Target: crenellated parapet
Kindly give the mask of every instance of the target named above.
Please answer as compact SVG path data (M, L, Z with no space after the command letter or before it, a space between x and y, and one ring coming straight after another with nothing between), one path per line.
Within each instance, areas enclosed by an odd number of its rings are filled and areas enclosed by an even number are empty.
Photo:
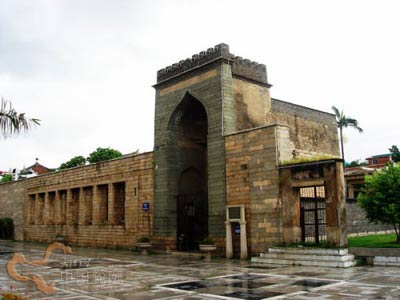
M233 75L235 75L249 79L269 85L267 80L267 76L266 67L264 64L260 64L254 61L252 61L248 59L243 59L243 58L239 56L235 56L233 60L232 67L232 71Z
M266 66L250 60L248 59L244 59L240 56L236 56L229 51L229 45L222 43L213 47L195 54L190 58L183 60L159 70L157 73L157 84L166 81L184 73L194 70L211 63L219 60L223 60L232 65L232 74L237 76L242 77L268 85L267 79Z

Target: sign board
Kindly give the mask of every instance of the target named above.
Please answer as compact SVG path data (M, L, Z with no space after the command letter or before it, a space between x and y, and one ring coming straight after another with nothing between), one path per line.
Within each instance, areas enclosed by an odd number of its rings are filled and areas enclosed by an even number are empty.
M146 202L142 203L142 210L145 211L149 211L150 207L150 206L149 202Z
M236 234L240 234L240 225L235 225L234 228L234 233Z

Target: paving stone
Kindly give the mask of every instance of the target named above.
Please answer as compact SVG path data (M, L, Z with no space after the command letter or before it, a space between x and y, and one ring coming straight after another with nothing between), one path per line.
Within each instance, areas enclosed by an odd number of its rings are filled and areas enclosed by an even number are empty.
M39 267L23 265L17 266L17 270L27 276L34 274L42 276L46 282L54 282L58 291L53 295L46 295L36 290L32 282L14 282L7 274L5 267L14 252L22 251L27 259L40 256L45 246L30 243L0 242L0 266L0 291L7 291L10 284L14 285L14 290L20 293L29 293L31 299L75 299L101 299L108 300L125 299L129 300L156 299L160 300L185 299L195 300L200 299L292 299L296 300L311 299L335 300L340 299L400 299L400 268L367 266L342 269L298 266L268 267L261 269L239 260L214 259L209 263L195 257L160 255L141 256L134 252L78 248L73 255L65 255L61 253L54 253L51 257L52 265ZM66 260L90 260L89 265L82 268L62 269L58 266Z

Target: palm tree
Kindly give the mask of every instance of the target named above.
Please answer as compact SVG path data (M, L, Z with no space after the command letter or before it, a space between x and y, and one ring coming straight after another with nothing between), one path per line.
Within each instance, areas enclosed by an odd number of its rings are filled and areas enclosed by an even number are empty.
M339 128L340 138L341 150L343 162L343 167L345 167L344 147L343 144L343 128L352 127L359 131L361 134L364 130L358 126L358 121L355 119L348 117L346 117L343 111L344 110L340 111L334 106L332 106L332 110L333 110L336 116L337 126Z
M0 106L0 127L1 135L5 138L10 135L17 134L21 132L21 131L25 131L29 130L33 126L40 125L40 120L35 118L26 118L25 113L17 113L12 106L11 102L7 101L2 98Z

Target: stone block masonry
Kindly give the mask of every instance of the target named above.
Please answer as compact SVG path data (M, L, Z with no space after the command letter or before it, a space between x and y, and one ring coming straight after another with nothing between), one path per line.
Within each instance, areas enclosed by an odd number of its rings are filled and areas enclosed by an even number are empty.
M0 184L0 218L12 218L14 223L14 240L23 240L24 216L24 210L25 192L26 180L19 180L21 181L16 181Z
M226 44L220 44L158 71L157 75L155 115L155 189L154 234L156 239L174 249L180 228L177 219L188 220L181 216L186 212L177 210L177 200L185 196L178 184L189 169L193 169L207 184L202 187L203 193L207 195L202 201L209 207L195 211L203 211L204 217L208 219L208 234L223 246L223 239L226 235L225 230L226 187L225 178L225 134L237 131L237 128L247 126L248 122L237 119L235 112L239 110L250 114L256 124L261 124L266 119L258 114L259 102L267 102L260 105L265 113L269 106L268 84L265 64L261 64L233 55ZM205 138L201 143L199 137L190 136L185 142L180 141L183 136L189 137L196 129L188 130L188 124L183 126L182 119L189 115L193 118L202 110L200 106L204 108L206 129ZM241 105L236 105L235 93L240 95ZM203 170L197 163L205 158L205 166ZM194 149L203 149L205 154L199 155ZM200 234L194 238L199 240L204 236ZM198 223L196 215L192 222ZM252 102L253 94L257 96ZM251 88L251 93L245 92ZM189 204L181 206L187 208Z
M197 69L205 65L221 59L232 65L232 72L234 76L242 77L266 84L266 85L270 86L267 81L266 65L237 56L229 52L229 46L223 43L221 43L197 54L191 55L193 56L165 68L161 69L157 72L157 84L158 84Z
M207 183L208 209L208 222L209 234L215 237L224 237L225 188L224 141L222 129L223 119L222 108L226 97L221 89L221 82L232 80L229 73L224 71L225 66L211 64L190 74L182 75L179 82L175 80L156 85L155 152L155 189L154 234L160 243L172 248L176 247L177 225L177 196L179 192L178 182L182 174L191 166L184 161L189 159L187 154L179 154L182 149L187 149L184 144L176 142L181 137L180 120L187 110L186 106L195 103L202 103L195 105L204 107L207 115L206 120L206 153L207 175L205 179ZM192 160L195 167L197 158Z
M264 252L268 246L274 245L280 243L280 225L279 188L279 177L276 142L278 130L284 129L285 126L273 125L263 127L249 131L236 132L225 137L226 159L226 175L227 205L245 205L247 238L250 253Z
M153 153L144 153L137 155L132 155L114 160L47 174L23 181L24 188L20 195L25 194L25 216L24 239L45 242L51 242L58 236L63 236L69 243L97 247L133 247L139 236L152 236L153 184ZM146 211L142 210L142 206L145 202L149 204L150 210Z
M347 231L349 235L364 235L378 233L384 233L393 231L393 226L388 225L380 223L372 223L367 219L365 210L358 206L356 199L347 199L346 202L347 224Z
M331 156L339 156L336 122L334 115L271 98L265 65L233 55L226 44L220 44L158 71L155 89L154 152L127 156L122 158L44 175L0 187L0 202L10 206L15 202L17 211L5 209L0 215L13 216L17 226L16 235L27 240L50 242L60 235L73 244L104 247L133 247L139 236L150 236L154 246L159 249L198 250L199 242L209 235L216 242L219 252L244 258L250 253L264 252L268 247L284 242L296 242L307 232L300 225L302 219L300 190L312 186L323 186L326 193L326 233L322 237L341 246L346 244L344 225L346 218L343 196L342 171L339 163ZM284 167L292 158L313 157L328 156L331 162L322 169L316 166L320 164ZM240 218L230 218L230 210L234 216L239 207Z
M340 155L337 131L335 115L299 105L276 99L271 99L271 110L267 115L267 124L284 124L290 126L290 152L294 151L294 156L299 157L307 157L327 155L339 157Z

